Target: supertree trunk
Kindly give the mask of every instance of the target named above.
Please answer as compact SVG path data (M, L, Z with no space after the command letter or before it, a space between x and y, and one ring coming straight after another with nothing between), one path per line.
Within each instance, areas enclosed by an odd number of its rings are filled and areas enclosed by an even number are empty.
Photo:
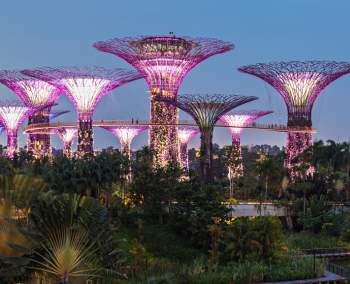
M167 165L170 162L174 163L178 163L179 159L178 138L178 132L176 126L150 126L150 130L149 141L150 149L154 150L156 157L155 155L154 161L155 165L163 167ZM152 99L151 104L151 123L167 123L165 122L176 124L177 122L177 108L173 106L163 102L153 101Z
M78 142L77 149L79 154L79 158L81 158L86 154L93 154L93 133L92 120L84 120L86 121L79 120L78 133Z
M230 166L234 168L233 169L232 173L234 178L238 178L242 176L243 174L242 175L243 168L243 164L241 163L237 165L232 165ZM241 150L240 137L236 137L235 139L232 139L232 146L234 146L239 153L239 159L242 160ZM229 173L230 175L230 170Z
M51 156L51 138L50 134L29 134L27 140L27 151L32 151L34 156L38 157L43 156ZM49 122L49 114L51 110L51 106L50 108L45 109L36 113L28 118L28 125L30 125L36 123L44 123Z
M200 174L205 184L213 184L213 173L211 165L212 143L212 139L213 129L209 129L211 130L202 130L200 138L200 157L201 155L200 164Z
M299 159L299 162L295 163L292 160L302 154L304 150L311 146L312 146L312 134L310 133L301 133L295 132L297 133L289 133L287 134L287 138L286 153L287 157L285 161L285 166L291 169L292 169L292 178L294 178L295 174L293 170L294 165L295 166L300 166L302 162ZM314 170L311 166L306 174L311 174L315 171Z
M64 143L64 156L65 154L68 158L71 157L71 153L72 145L74 140L72 140L66 143Z
M130 143L121 141L121 152L124 156L128 155L130 158Z
M17 131L9 131L7 134L7 150L6 155L7 157L12 159L14 157L14 153L16 152L18 147L17 142Z
M188 155L188 148L187 143L181 143L180 146L180 156L181 168L187 168L187 169L189 168Z

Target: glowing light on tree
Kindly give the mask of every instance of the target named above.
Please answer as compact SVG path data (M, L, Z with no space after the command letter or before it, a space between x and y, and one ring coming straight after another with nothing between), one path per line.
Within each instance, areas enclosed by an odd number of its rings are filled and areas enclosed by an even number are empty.
M118 137L121 143L121 152L125 155L131 156L130 155L130 145L132 140L136 135L149 128L149 126L145 126L139 125L141 126L102 126L100 127L112 133Z
M51 121L57 117L63 114L70 112L69 110L61 110L53 109L55 110L51 110L49 116L49 121Z
M200 132L200 129L197 127L193 127L179 126L178 129L179 138L180 150L180 155L181 167L184 168L189 168L188 155L188 144L191 138Z
M62 141L63 145L63 154L67 156L67 157L71 157L71 148L74 140L78 133L78 128L74 127L61 127L63 128L58 128L54 129L55 134L59 136Z
M79 124L78 131L78 154L81 156L93 152L93 135L92 118L95 106L104 95L110 91L126 83L142 78L142 76L136 71L130 71L122 69L107 69L99 67L90 68L88 67L83 68L71 67L58 67L56 68L40 68L32 70L27 70L21 71L26 75L43 80L53 85L68 96L73 103L77 111Z
M9 158L13 158L14 153L17 149L17 135L19 127L23 122L27 118L38 110L26 106L23 102L19 101L0 101L0 119L3 125L5 126L7 134L7 155Z
M218 119L227 112L245 103L258 99L257 97L249 96L226 95L214 94L212 95L179 95L177 101L164 97L155 97L155 100L162 101L173 105L184 111L193 117L200 129L201 134L200 155L200 174L204 182L213 184L214 182L212 163L212 142L213 128Z
M312 121L311 116L314 103L321 91L334 81L344 75L350 73L350 64L345 62L323 61L308 61L304 62L293 61L280 63L274 62L268 64L262 63L241 67L238 71L256 76L268 83L278 91L283 98L286 104L288 112L288 119L287 126L290 127L296 126L307 127L312 127ZM291 169L296 165L300 165L301 162L292 162L292 160L300 155L308 146L312 145L312 137L311 133L299 133L296 132L287 134L287 141L286 150L287 158L284 164ZM308 172L311 173L313 169L311 167Z
M42 123L49 122L49 116L51 108L56 100L61 94L61 92L53 86L44 81L29 77L19 71L0 71L0 82L14 91L24 103L27 107L40 108L38 112L29 117L28 121L28 125L35 123ZM35 156L51 155L51 138L49 134L29 134L27 141L27 150L32 151Z
M150 125L150 132L149 147L156 153L155 162L158 166L165 166L170 162L174 162L179 163L178 134L177 127L173 124L177 124L177 108L168 103L154 100L155 95L171 99L176 101L179 87L183 80L190 70L204 60L214 55L227 52L234 49L234 45L230 43L214 39L167 36L139 36L141 37L118 39L113 39L98 42L93 45L97 50L104 52L113 54L125 60L138 70L143 76L148 84L151 95L151 102L150 119L152 124L163 123L169 123L169 126L160 126Z
M246 110L232 110L222 116L219 120L229 127L231 133L232 141L232 146L236 146L237 151L239 151L239 159L242 160L241 153L241 145L240 141L242 132L244 128L250 123L259 118L268 114L272 113L272 111L247 110ZM229 175L231 174L235 177L239 177L242 175L243 165L239 163L233 170L231 165L229 168Z

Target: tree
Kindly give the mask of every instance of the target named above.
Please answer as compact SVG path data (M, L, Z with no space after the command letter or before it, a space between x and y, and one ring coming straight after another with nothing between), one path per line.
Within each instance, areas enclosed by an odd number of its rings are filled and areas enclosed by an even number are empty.
M265 179L265 214L263 215L266 215L267 203L267 194L268 182L269 178L273 177L277 177L280 176L279 168L277 167L273 158L267 159L265 157L265 159L256 163L255 170L256 173L260 174L261 177Z

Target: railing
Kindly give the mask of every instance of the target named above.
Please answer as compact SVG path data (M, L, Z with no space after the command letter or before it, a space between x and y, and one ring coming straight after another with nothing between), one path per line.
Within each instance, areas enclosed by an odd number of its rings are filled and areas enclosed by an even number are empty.
M312 255L315 257L325 257L332 258L350 256L350 247L335 247L331 248L324 248L304 249L300 249L299 252L300 252L307 255L307 256Z
M175 123L151 123L150 120L132 120L93 120L93 126L101 126L134 125L141 125L168 126L172 125L181 126L197 126L197 123L193 120L179 120ZM234 126L229 127L235 128L243 128L258 129L275 131L282 132L311 132L315 133L317 128L307 127L288 127L284 125L270 124L257 124L253 122L244 127ZM49 128L68 127L79 127L79 121L69 121L67 122L54 122L33 124L29 125L24 128L24 132L33 130ZM228 126L223 123L219 121L215 125L215 127L228 127Z
M340 276L345 278L345 275L347 280L348 280L348 270L339 266L336 265L328 262L328 265L326 267L327 270Z

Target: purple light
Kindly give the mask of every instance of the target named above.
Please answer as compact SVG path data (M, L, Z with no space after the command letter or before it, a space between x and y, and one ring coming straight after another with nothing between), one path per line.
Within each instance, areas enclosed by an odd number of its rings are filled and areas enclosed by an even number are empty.
M68 128L63 127L61 128L54 129L55 134L59 136L62 141L64 149L64 152L63 152L67 157L71 157L71 150L72 144L74 140L78 133L78 128L72 127L66 127Z
M61 92L53 86L44 81L29 77L16 70L14 71L0 71L0 82L15 92L24 103L28 107L40 108L41 110L28 119L28 125L34 123L42 123L47 122L47 117L51 107L55 101L61 94ZM51 155L51 140L50 135L44 134L29 134L27 141L27 149L33 152L35 156L46 155ZM43 108L47 107L47 109Z
M253 75L267 82L278 91L283 98L286 104L288 112L288 118L287 127L297 126L311 127L312 123L311 116L314 103L320 92L331 83L346 74L350 73L350 64L345 62L323 61L310 61L302 62L293 61L280 63L274 62L267 64L260 64L245 66L237 69L241 72ZM308 146L312 145L312 136L308 133L288 133L286 149L287 158L284 164L291 169L294 165L290 161L304 151Z
M73 103L77 111L79 123L78 134L78 152L81 157L88 153L93 153L93 137L92 118L95 106L104 95L110 91L126 83L142 78L138 72L121 69L108 69L95 67L91 68L64 67L50 68L40 68L33 70L24 70L23 73L34 78L37 78L53 85L68 96Z
M234 45L230 43L221 41L214 39L184 37L180 38L168 36L140 36L135 38L113 39L96 43L92 46L100 51L113 54L125 60L138 70L144 77L148 85L151 95L151 104L150 119L152 124L163 123L176 124L178 112L176 108L169 104L164 102L154 101L152 97L159 96L176 100L179 87L183 80L190 70L204 60L216 54L224 53L234 49ZM177 127L173 125L169 126L157 126L151 125L149 142L150 148L156 152L155 163L159 166L165 166L170 162L174 162L179 163L178 142L178 134Z
M223 115L219 120L223 123L228 126L231 133L232 141L232 146L236 146L240 154L240 160L241 158L241 145L240 141L242 132L243 130L248 124L257 119L268 114L272 113L273 111L246 110L233 110ZM241 164L236 168L233 167L233 177L237 177L241 176L241 170L243 170L243 165Z
M57 117L63 114L70 112L69 110L61 110L53 109L55 110L51 110L49 116L49 121L51 121Z
M17 135L19 127L23 122L27 118L34 113L38 111L38 109L34 109L26 106L23 102L19 101L0 101L0 119L3 125L5 126L7 134L7 156L12 159L14 154L17 148Z
M160 96L154 98L155 100L167 103L179 108L192 116L200 129L201 134L200 155L200 174L203 180L207 184L214 184L212 150L212 144L213 128L218 119L226 113L234 108L251 101L258 99L257 97L249 96L226 95L216 94L211 95L183 95L179 96L177 101L170 98Z
M149 126L143 126L139 125L141 126L99 126L102 128L112 133L118 137L121 143L121 151L124 155L128 155L130 158L130 145L132 140L136 135L149 128Z
M192 137L199 133L200 129L197 127L193 127L179 126L178 129L179 138L180 150L180 155L181 167L184 168L189 168L188 157L188 143Z

